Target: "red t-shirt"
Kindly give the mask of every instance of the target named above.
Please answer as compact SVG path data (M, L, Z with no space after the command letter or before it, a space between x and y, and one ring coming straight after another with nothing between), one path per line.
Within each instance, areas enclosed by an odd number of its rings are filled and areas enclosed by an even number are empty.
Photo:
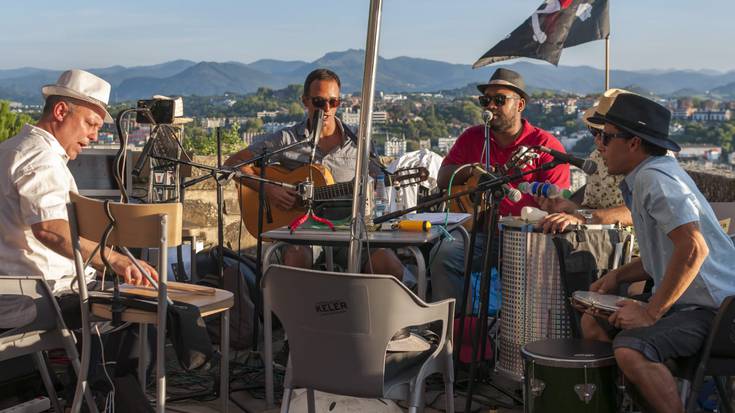
M521 133L513 144L504 148L499 147L491 130L490 135L490 160L492 166L505 165L519 146L533 147L541 145L562 152L566 151L558 140L548 132L531 125L527 120L523 119ZM443 161L441 165L462 165L470 163L484 162L484 125L479 125L468 128L461 134ZM570 184L570 173L568 164L562 164L548 170L522 176L522 181L531 182L550 182L562 188L568 188ZM522 206L529 206L538 207L532 196L524 193L522 199L514 204L505 197L500 204L500 214L519 216ZM544 152L523 170L534 169L542 165L553 161L553 157ZM521 181L509 184L514 187Z

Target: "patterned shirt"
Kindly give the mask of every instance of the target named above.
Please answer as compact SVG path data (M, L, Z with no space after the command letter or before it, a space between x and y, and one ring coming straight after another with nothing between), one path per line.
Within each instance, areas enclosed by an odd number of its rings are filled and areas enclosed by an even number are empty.
M605 209L624 205L624 201L619 187L624 177L623 175L610 175L605 163L597 149L591 153L589 158L597 164L597 168L596 172L588 177L584 193L582 204L583 208L596 209Z

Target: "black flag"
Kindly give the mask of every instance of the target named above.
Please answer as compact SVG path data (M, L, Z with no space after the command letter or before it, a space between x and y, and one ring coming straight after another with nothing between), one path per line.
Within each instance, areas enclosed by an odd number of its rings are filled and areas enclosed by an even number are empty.
M609 35L608 0L546 0L529 18L509 35L484 54L472 67L475 68L505 60L522 57L541 59L557 65L563 48L569 47L595 40L603 39Z

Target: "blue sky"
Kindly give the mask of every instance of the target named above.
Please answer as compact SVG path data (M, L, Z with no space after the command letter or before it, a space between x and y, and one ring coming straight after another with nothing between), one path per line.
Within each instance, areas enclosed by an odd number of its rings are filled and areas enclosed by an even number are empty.
M264 1L238 0L180 0L118 1L67 0L61 1L32 0L5 2L2 6L3 35L0 39L0 70L27 66L47 68L130 66L153 64L180 58L198 61L237 61L247 63L263 58L313 61L327 52L365 47L369 2L353 0L270 0ZM696 69L735 70L735 0L610 0L611 26L611 65L617 69ZM527 18L542 0L383 0L380 53L384 57L407 56L470 64ZM603 67L604 42L598 41L565 50L560 64Z

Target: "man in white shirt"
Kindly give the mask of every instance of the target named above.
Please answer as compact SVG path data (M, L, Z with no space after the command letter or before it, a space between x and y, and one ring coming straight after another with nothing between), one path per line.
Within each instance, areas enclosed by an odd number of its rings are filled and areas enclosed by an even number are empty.
M42 90L46 102L42 115L36 126L26 125L19 134L0 144L0 259L5 274L43 275L56 294L70 290L74 276L73 254L66 205L69 200L69 191L78 191L67 165L68 160L75 159L84 147L97 140L98 132L103 123L113 121L106 109L111 87L109 83L90 73L80 70L69 70L62 74L56 84L45 86ZM148 282L127 257L111 251L109 261L113 270L127 283L138 285ZM81 238L81 249L86 260L98 243ZM98 253L90 263L96 270L102 270L103 265ZM141 263L155 278L158 274L150 265Z

